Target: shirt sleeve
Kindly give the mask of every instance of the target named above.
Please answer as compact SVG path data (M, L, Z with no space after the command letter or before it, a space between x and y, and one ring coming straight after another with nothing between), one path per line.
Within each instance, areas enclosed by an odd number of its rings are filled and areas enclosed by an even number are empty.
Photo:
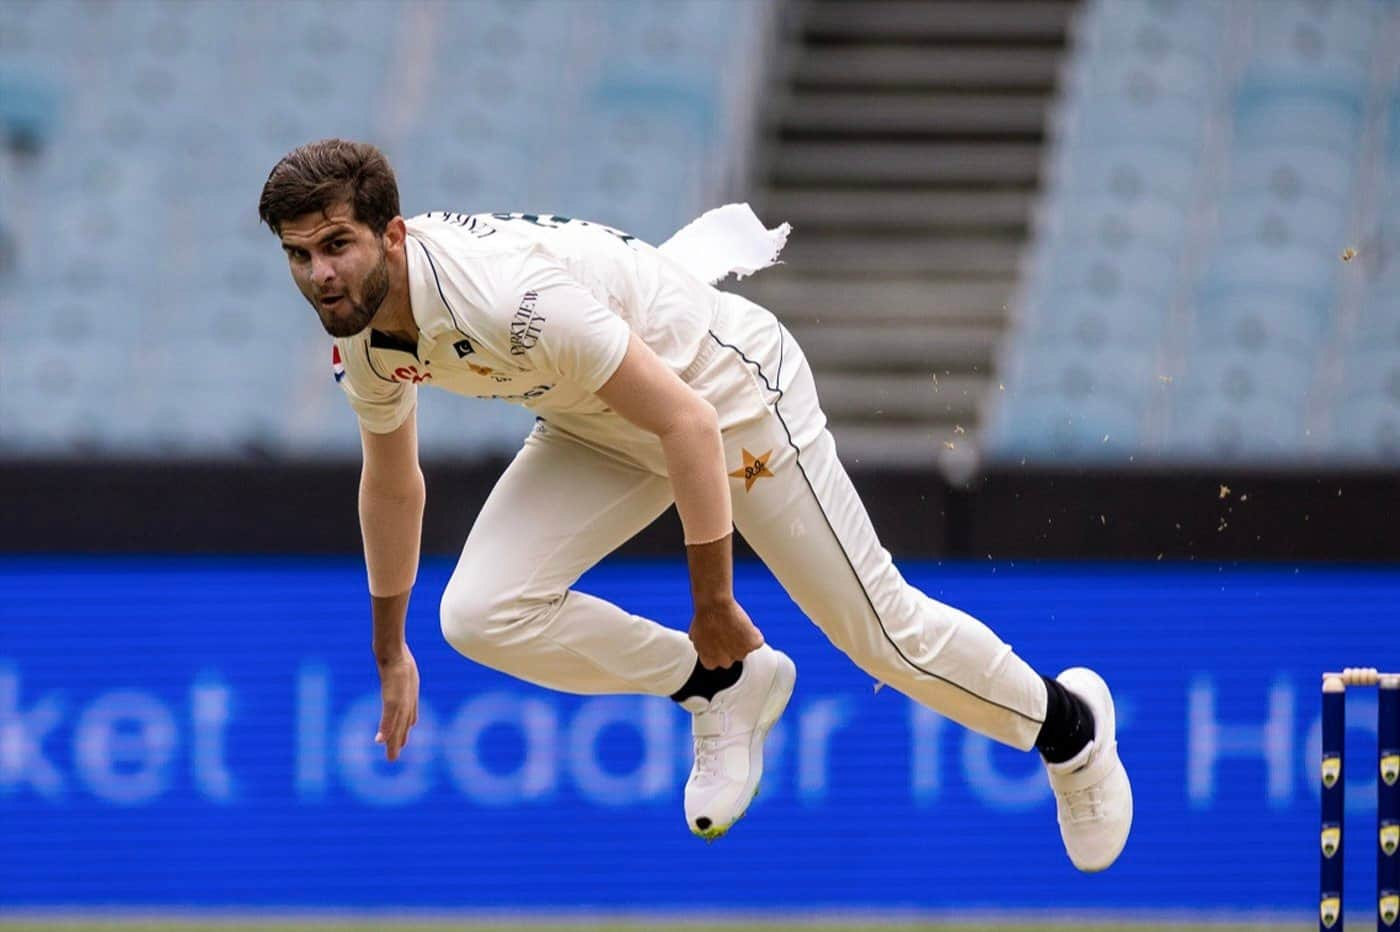
M564 268L552 262L536 262L518 281L510 304L497 310L507 323L506 345L510 356L529 368L552 374L595 393L615 372L625 355L630 337L630 329L623 319L601 304L594 295L570 276Z
M410 383L385 380L368 369L368 362L360 366L355 359L347 359L342 367L339 352L353 353L354 349L341 350L338 346L333 358L333 371L360 423L370 432L380 434L390 433L405 422L415 406L417 386Z

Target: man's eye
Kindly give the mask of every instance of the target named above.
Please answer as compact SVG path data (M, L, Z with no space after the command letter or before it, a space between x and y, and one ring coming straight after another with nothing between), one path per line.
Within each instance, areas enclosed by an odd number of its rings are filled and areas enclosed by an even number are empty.
M331 242L331 248L338 251L342 249L348 244L348 240L343 239L339 239Z

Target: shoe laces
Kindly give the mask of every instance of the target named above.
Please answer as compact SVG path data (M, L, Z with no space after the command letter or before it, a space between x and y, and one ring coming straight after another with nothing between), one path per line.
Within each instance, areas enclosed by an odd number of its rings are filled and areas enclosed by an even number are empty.
M702 712L697 716L696 725L706 733L694 735L694 776L702 782L720 777L720 755L727 741L728 713L720 710Z
M1070 823L1075 824L1098 821L1104 819L1102 786L1096 784L1077 791L1067 793L1064 798L1065 806L1069 814Z

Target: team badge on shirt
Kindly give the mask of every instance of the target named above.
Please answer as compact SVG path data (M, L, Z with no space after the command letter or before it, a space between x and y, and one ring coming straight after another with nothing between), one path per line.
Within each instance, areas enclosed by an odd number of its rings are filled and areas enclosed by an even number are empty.
M344 378L346 371L337 345L332 345L332 368L334 380L338 383Z

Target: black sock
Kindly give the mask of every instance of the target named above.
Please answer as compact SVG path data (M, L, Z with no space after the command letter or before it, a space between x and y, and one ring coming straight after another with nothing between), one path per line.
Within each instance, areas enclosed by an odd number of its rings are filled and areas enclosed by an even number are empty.
M669 697L678 703L693 697L699 697L709 701L718 692L734 684L742 673L743 661L736 662L729 667L711 670L704 667L697 659L694 669L685 684L675 693Z
M1082 699L1068 690L1056 680L1042 676L1047 690L1047 706L1045 720L1034 745L1048 763L1062 763L1071 759L1083 749L1093 738L1095 733L1092 713Z

